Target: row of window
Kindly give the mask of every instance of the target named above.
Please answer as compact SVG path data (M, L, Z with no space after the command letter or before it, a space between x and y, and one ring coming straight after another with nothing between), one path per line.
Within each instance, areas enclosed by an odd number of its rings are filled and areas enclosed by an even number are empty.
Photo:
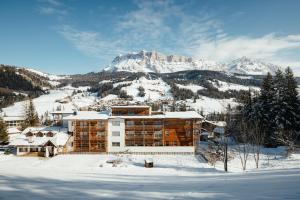
M79 125L81 126L79 127L88 127L88 122L86 121L80 121ZM100 127L98 128L103 127L105 126L105 122L103 121L97 121L97 127Z

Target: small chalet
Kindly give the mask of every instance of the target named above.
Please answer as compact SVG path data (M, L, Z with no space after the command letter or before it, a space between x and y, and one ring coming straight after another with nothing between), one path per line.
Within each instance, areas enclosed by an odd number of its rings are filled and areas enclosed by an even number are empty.
M54 156L60 152L63 152L65 146L70 136L67 133L67 131L58 127L30 127L26 129L20 134L12 139L9 145L10 146L15 148L15 155L23 155L27 154L39 156L50 157Z

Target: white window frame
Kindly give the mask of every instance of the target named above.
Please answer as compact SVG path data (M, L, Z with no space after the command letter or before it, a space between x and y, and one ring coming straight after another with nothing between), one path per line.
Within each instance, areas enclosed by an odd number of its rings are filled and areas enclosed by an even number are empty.
M112 147L120 147L120 142L112 142Z
M112 131L112 136L115 137L120 137L120 131Z

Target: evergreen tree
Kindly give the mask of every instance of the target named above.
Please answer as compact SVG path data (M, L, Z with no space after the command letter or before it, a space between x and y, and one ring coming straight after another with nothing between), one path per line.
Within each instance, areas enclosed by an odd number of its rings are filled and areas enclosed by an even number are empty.
M286 86L285 82L285 78L283 73L279 68L276 72L274 79L274 84L275 94L272 109L271 111L274 115L275 116L274 121L277 127L277 130L284 130L286 122L285 115L285 114L287 107L286 102L284 102L285 98L284 99L285 91L285 86Z
M23 124L22 125L22 129L24 129L30 126L37 126L39 124L39 120L38 115L37 113L33 102L32 99L28 99L30 100L26 102L24 106L25 119Z
M263 81L261 89L261 94L258 99L258 104L256 104L255 110L257 114L256 115L258 118L257 122L259 130L260 128L261 130L260 131L264 132L265 138L264 137L265 145L268 146L272 146L276 145L276 142L274 138L274 133L276 125L275 126L274 120L274 116L275 118L274 112L271 112L275 98L275 92L273 79L271 74L269 72Z
M283 101L286 105L285 114L286 121L285 126L284 128L289 131L293 131L297 132L300 131L300 102L297 96L298 96L297 87L297 83L293 75L292 69L288 67L285 71L285 87Z
M0 143L3 144L7 144L9 142L9 138L7 130L7 127L1 116L0 117Z

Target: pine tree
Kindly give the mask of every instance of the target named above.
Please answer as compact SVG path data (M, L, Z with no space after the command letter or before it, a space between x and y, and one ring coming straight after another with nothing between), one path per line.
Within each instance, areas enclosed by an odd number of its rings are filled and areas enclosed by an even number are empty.
M275 95L271 112L275 115L275 121L277 128L277 129L282 130L285 128L285 124L286 122L285 117L285 113L287 106L286 107L286 102L284 102L285 98L284 99L285 91L285 86L286 86L285 82L285 78L282 71L279 69L278 69L274 78L274 81Z
M9 142L9 138L7 130L7 127L1 116L0 117L0 143L3 144L7 144Z
M24 106L25 119L23 124L22 125L22 129L24 129L30 126L37 126L39 124L39 120L38 115L37 113L33 102L32 99L28 99L30 100L26 102Z
M265 145L268 146L275 146L276 142L274 138L275 125L274 116L275 116L273 111L272 113L271 111L274 105L275 95L275 91L273 79L271 74L269 72L263 81L261 89L261 94L258 99L258 104L257 104L255 109L257 113L258 120L258 129L262 129L260 131L264 132L265 138L264 137Z
M300 131L300 102L297 96L298 96L297 87L297 83L294 77L292 70L288 67L285 71L285 84L284 97L284 101L286 104L285 116L286 118L285 129L291 131Z

